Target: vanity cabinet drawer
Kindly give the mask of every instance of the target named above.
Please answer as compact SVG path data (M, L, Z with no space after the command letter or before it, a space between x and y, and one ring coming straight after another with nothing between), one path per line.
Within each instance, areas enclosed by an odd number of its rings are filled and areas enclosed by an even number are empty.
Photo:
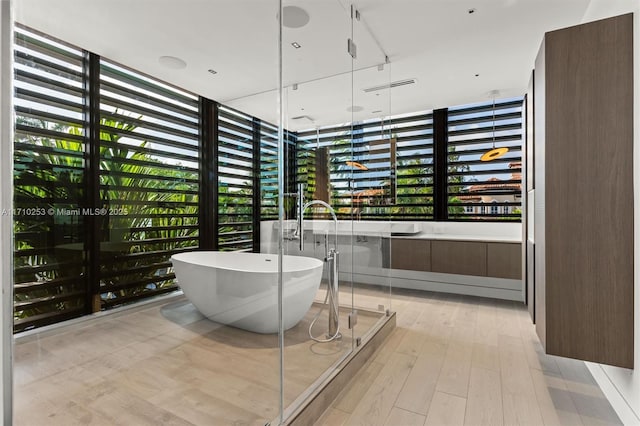
M487 243L483 242L453 241L445 241L433 240L431 243L432 254L431 258L432 264L432 272L479 276L487 276Z
M396 269L422 271L431 271L431 241L422 239L396 238L391 238L391 268Z
M522 279L522 251L521 244L505 243L487 243L487 275L491 277L514 279Z

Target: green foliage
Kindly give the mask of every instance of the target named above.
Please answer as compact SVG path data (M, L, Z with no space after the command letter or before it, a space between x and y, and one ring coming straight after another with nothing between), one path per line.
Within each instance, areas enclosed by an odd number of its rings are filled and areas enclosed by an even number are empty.
M63 220L47 213L49 208L76 208L77 199L82 199L83 166L82 145L78 140L37 136L43 134L81 136L81 131L65 133L65 126L31 118L19 117L16 124L20 128L33 128L34 132L16 131L15 146L14 190L14 279L18 287L15 293L15 302L24 309L15 310L14 317L18 319L46 313L52 310L65 310L82 307L82 301L76 300L62 301L46 307L32 307L25 303L71 292L79 292L83 272L82 257L78 258L73 252L55 253L52 247L59 241L62 233L73 236L78 234L82 225L78 220ZM45 287L34 285L32 291L24 291L20 288L22 283L46 283L71 277L73 273L80 278L63 286ZM38 150L30 148L37 146Z
M251 187L249 182L243 182L243 188L234 191L230 191L227 185L220 184L218 187L218 211L223 212L230 216L219 216L219 219L225 222L219 224L218 231L218 242L220 251L228 251L237 250L238 244L242 247L243 243L248 244L248 238L245 236L250 233L252 229L252 215L253 213L252 204L247 202L248 197L252 195ZM224 245L234 243L234 246L226 246Z
M197 172L187 170L178 164L163 167L163 161L145 151L147 141L133 144L122 135L132 134L137 127L130 122L103 118L101 122L100 167L100 196L105 210L119 213L99 217L101 232L98 238L103 242L100 268L102 297L113 298L126 297L173 285L170 269L163 265L172 251L197 245ZM15 250L15 283L31 287L32 291L16 291L16 303L77 293L78 297L52 305L16 311L17 319L46 313L81 308L83 304L84 281L86 274L82 253L85 231L85 216L17 214L14 218ZM20 116L16 124L36 130L16 133L14 182L16 210L36 209L78 209L89 205L84 190L84 157L82 139L84 129L71 125L53 124ZM109 291L110 287L141 281L152 283ZM37 284L57 280L67 280L59 286L46 286L40 291ZM144 257L128 256L137 253L150 253ZM50 137L41 136L52 131L57 135Z

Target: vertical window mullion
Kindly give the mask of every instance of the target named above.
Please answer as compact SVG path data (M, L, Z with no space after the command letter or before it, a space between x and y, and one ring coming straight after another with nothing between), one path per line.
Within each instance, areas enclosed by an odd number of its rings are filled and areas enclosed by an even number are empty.
M210 100L200 96L199 103L199 149L200 153L199 176L200 183L199 184L199 248L202 250L217 250L217 216L210 213L217 211L217 186L214 182L217 151L217 104Z
M260 180L261 164L261 123L259 119L253 117L252 126L252 137L253 147L252 151L253 159L253 169L252 184L253 188L252 211L252 243L253 247L252 251L256 253L260 253L260 231L261 193L261 184Z
M448 218L448 197L447 195L448 187L447 183L448 179L448 164L447 160L448 152L448 146L447 117L448 111L446 108L434 110L433 115L434 155L434 220L439 221L446 221Z
M211 112L211 116L213 120L212 127L213 133L211 138L212 158L210 163L212 167L212 172L209 176L210 183L212 187L210 192L211 192L213 199L213 203L211 212L213 212L213 218L206 218L206 220L210 220L213 227L213 240L212 249L217 251L219 248L219 231L220 219L217 213L219 208L219 170L218 166L219 146L219 104L215 101ZM208 211L203 213L207 215Z
M101 207L100 192L100 56L85 51L83 65L85 75L84 80L86 97L85 112L85 177L86 205L92 212ZM85 244L87 267L87 313L97 312L101 310L99 273L100 265L100 238L102 226L100 217L96 215L85 215L85 225L87 229Z

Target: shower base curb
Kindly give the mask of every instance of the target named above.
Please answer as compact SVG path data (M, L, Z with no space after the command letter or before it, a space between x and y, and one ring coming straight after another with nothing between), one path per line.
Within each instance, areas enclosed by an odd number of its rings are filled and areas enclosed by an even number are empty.
M355 376L396 327L396 313L394 312L389 315L384 323L376 330L374 334L343 361L338 369L330 376L285 420L284 424L294 426L312 426L321 416L346 386Z

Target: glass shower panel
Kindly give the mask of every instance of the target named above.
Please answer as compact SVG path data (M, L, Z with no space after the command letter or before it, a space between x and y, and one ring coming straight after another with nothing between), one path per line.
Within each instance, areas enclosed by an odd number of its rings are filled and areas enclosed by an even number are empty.
M281 417L281 351L278 335L277 254L260 254L264 219L273 219L276 202L278 113L280 1L205 2L156 1L151 14L148 0L85 2L77 0L16 0L15 86L14 207L26 213L14 217L14 330L15 424L80 424L95 421L112 424L266 424ZM246 107L233 101L258 93L272 94Z
M391 239L396 230L390 220L396 207L396 159L397 145L389 121L391 113L390 64L384 51L378 43L374 33L374 28L367 20L366 14L353 7L352 12L353 67L352 144L351 182L352 228L350 254L350 266L353 283L353 304L357 314L357 321L354 330L355 335L365 342L376 323L391 313L390 298L390 281Z
M350 126L351 62L345 47L350 33L350 17L339 1L323 2L309 0L296 2L294 6L286 6L283 33L283 63L285 128L288 140L295 144L295 158L291 159L285 175L285 197L286 217L282 243L285 256L293 259L308 258L318 263L320 275L310 287L311 299L303 305L304 315L299 323L286 331L284 342L284 374L285 420L295 416L296 410L318 390L319 386L351 351L353 346L352 330L348 328L348 316L351 311L351 297L341 299L340 287L350 292L351 281L340 280L342 258L341 235L348 231L341 216L341 191L347 180L342 165L335 162L340 154L349 152L350 136L348 131L328 133L323 130L326 126L339 124L346 130ZM285 297L283 305L285 317L300 308L298 299ZM301 16L305 12L309 18L306 24L297 26L291 18Z
M0 80L0 140L6 141L0 145L0 209L3 213L0 217L0 258L3 262L0 266L0 283L3 295L0 310L2 329L1 333L0 378L0 406L3 424L12 424L12 386L13 382L12 378L13 328L12 271L9 263L12 258L12 222L10 212L13 207L12 198L13 194L12 183L12 146L7 142L12 140L14 131L13 116L13 86L8 78ZM9 77L12 73L13 35L13 0L0 2L0 75Z

